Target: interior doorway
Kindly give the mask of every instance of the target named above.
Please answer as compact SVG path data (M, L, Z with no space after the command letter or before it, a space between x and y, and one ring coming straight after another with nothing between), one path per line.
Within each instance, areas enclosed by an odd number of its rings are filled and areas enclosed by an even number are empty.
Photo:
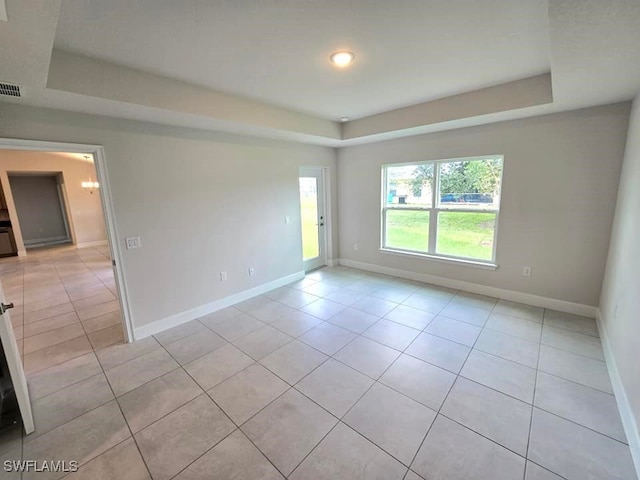
M326 213L325 184L324 170L319 167L300 167L299 182L301 217L302 249L304 270L308 271L322 267L327 263Z
M107 326L114 330L118 327L121 332L121 341L130 342L134 341L126 283L121 268L122 250L118 244L111 196L106 167L106 157L103 147L96 145L0 138L0 152L13 158L21 154L55 154L73 159L75 172L62 172L62 193L66 203L67 222L72 244L29 249L17 247L20 258L7 259L17 265L33 264L36 270L52 274L46 279L62 284L57 286L56 295L46 296L38 284L34 300L39 295L46 297L38 307L45 307L57 312L73 308L83 326L92 324L86 332L92 347L103 345L107 337L94 332L108 333ZM7 218L15 215L17 229L20 223L11 192L11 185L7 172L0 169L0 179L4 192ZM59 172L62 170L39 165L40 172ZM14 173L24 173L24 161L21 165L9 168ZM9 265L5 270L19 275L19 269ZM22 293L25 301L29 296L26 291L17 293L16 298ZM8 302L13 292L5 287ZM35 311L35 307L28 309L22 309L24 316L28 310ZM22 232L16 232L16 240L22 237ZM117 317L117 325L108 316ZM65 311L63 315L74 315ZM26 334L30 328L20 333ZM90 309L95 309L94 316Z
M8 177L14 204L20 224L23 245L27 248L41 247L73 243L72 242L67 214L67 205L63 187L64 183L62 171L55 173L9 173Z

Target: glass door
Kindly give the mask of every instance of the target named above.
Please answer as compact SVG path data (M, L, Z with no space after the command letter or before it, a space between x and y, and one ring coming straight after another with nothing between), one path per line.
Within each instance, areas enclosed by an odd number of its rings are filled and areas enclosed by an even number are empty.
M324 195L324 178L322 168L312 167L302 167L300 171L299 184L300 196L303 262L305 271L316 269L326 264L325 214L324 209L325 202Z

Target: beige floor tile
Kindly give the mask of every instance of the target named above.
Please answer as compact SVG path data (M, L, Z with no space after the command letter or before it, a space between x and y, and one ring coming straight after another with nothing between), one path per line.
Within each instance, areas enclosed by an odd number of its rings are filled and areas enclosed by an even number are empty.
M577 354L591 357L603 361L605 360L602 344L599 338L565 329L553 327L545 324L543 328L541 343L550 346Z
M74 312L73 305L69 302L49 308L45 308L41 310L31 311L24 313L24 320L25 324L39 321L44 319L62 315L67 313Z
M354 333L325 322L310 330L303 335L299 337L299 340L328 355L333 355L339 350L356 337Z
M402 354L378 381L404 394L430 408L435 410L439 409L456 378L453 374L445 370L412 357Z
M149 337L130 343L113 345L97 351L96 354L103 368L107 370L150 352L154 350L158 350L162 348L153 337Z
M624 444L562 418L535 408L533 414L529 450L529 459L538 464L565 478L573 478L580 479L593 478L613 480L633 479L635 475L633 463L628 446Z
M437 366L445 369L457 374L461 369L471 349L464 345L439 337L426 333L421 333L405 351L405 353Z
M372 378L377 379L397 358L400 354L400 352L389 347L363 337L358 337L334 355L334 358L347 365Z
M75 460L81 465L98 456L129 437L130 433L125 421L115 401L112 401L85 414L55 429L24 445L24 458L39 460ZM60 478L60 473L44 473L33 472L23 474L24 479L32 479Z
M36 335L68 325L76 323L80 324L79 320L74 311L57 316L48 318L40 321L28 323L24 325L24 333L25 337L30 337Z
M345 417L343 421L378 446L408 466L411 462L420 445L436 416L436 412L409 398L377 382L355 405Z
M101 292L94 295L72 301L75 309L78 310L86 309L92 306L105 303L111 302L117 299L109 290L105 288L105 291L101 291Z
M449 418L458 422L520 455L525 456L527 452L528 436L532 409L530 405L469 380L459 377L450 392L440 412Z
M425 332L468 346L473 346L481 331L481 327L443 316L438 316L425 328Z
M540 408L625 443L627 440L618 410L616 400L613 395L541 372L538 372L534 404Z
M110 313L89 319L82 322L82 324L87 334L93 333L93 332L117 325L122 326L122 319L121 315L119 311L115 311Z
M593 336L598 338L599 334L595 319L591 318L567 313L551 310L545 310L544 319L544 324L550 326Z
M166 346L171 343L196 334L203 332L207 330L205 326L197 320L193 320L166 330L159 333L154 336L159 343Z
M86 336L80 336L75 338L25 355L23 360L25 373L28 375L85 354L93 350Z
M178 367L177 363L167 352L162 349L157 349L143 355L127 362L105 371L108 380L116 396L120 396L144 384L149 381L159 377Z
M490 330L486 328L479 336L473 348L532 368L537 368L539 349L539 344Z
M166 345L164 347L174 359L183 365L190 362L227 344L225 339L205 328L205 330L192 336L186 337Z
M353 308L346 308L330 318L329 318L328 322L345 329L358 334L362 333L379 320L378 316Z
M251 440L279 470L283 475L288 476L293 470L322 439L338 421L337 419L295 390L291 389L242 426L242 430Z
M266 324L245 313L243 313L237 316L220 321L212 325L208 325L210 329L228 341L233 341L243 336L264 326Z
M89 462L83 466L76 472L65 477L66 480L82 480L86 479L97 480L110 480L114 479L123 480L151 480L150 476L134 441L130 438L107 451Z
M104 375L102 373L76 383L56 392L32 401L32 407L35 426L35 431L25 438L25 442L30 442L47 432L82 415L91 410L115 398Z
M395 322L415 329L422 330L435 318L435 314L403 305L399 305L386 315L385 318Z
M104 329L96 331L88 335L90 342L95 350L101 349L111 345L122 343L124 342L124 334L121 325L115 325Z
M305 313L298 310L295 310L288 315L271 323L271 326L279 330L292 337L297 338L323 322L322 320Z
M284 478L262 454L251 443L241 431L237 430L192 464L177 476L175 480L201 480L206 478L223 479L238 479L283 480Z
M540 307L537 307L501 299L497 302L493 312L500 314L507 315L541 323L543 320L544 309Z
M453 480L511 480L523 478L525 459L472 431L444 417L439 414L411 466L412 469L425 478L431 478Z
M310 372L322 363L329 357L315 349L301 342L296 340L287 344L275 351L260 360L260 363L290 384L294 385Z
M169 479L178 473L233 431L236 427L213 402L207 395L201 395L135 435L136 441L148 467L154 479Z
M288 478L292 480L332 480L340 478L349 479L359 478L363 480L399 480L403 479L407 469L395 459L345 425L340 422L331 432Z
M252 364L255 361L231 344L228 344L220 348L184 365L185 369L203 389L208 390Z
M461 376L511 396L528 403L532 403L535 384L536 370L498 357L475 350L473 350L469 356L465 365L460 373Z
M297 384L296 389L300 391L340 419L373 384L372 379L343 364L332 359L329 359Z
M544 345L540 346L539 370L544 372L549 373L586 386L597 389L613 395L613 391L605 362Z
M94 353L91 352L41 371L37 373L28 375L27 380L31 400L34 401L44 396L63 389L75 383L79 382L102 372L100 365Z
M25 355L51 346L56 345L75 338L86 335L85 334L84 330L79 322L75 322L68 325L36 335L25 338L24 343L24 351Z
M293 338L272 327L267 325L244 336L234 341L235 346L236 346L255 360L259 360L286 344L293 340Z
M81 308L76 309L76 312L81 321L83 321L110 313L115 312L120 310L120 305L118 300L113 300L108 302Z
M234 375L207 392L211 397L237 425L241 425L263 408L278 397L288 389L289 385L259 364L254 364Z
M506 315L492 313L484 327L489 329L534 342L540 342L542 327L540 323Z
M205 393L183 369L175 369L119 397L118 402L125 417L134 434L198 396Z

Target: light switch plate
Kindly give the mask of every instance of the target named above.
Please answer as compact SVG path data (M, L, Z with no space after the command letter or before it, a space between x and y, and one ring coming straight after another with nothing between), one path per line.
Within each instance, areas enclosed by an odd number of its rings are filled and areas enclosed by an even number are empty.
M141 246L141 242L140 237L127 237L125 240L127 249L131 249L140 248Z

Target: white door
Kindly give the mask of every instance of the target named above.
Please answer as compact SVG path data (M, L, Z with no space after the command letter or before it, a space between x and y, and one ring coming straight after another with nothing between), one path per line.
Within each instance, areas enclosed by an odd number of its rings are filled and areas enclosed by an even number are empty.
M325 207L324 186L324 172L322 168L316 167L301 167L299 177L301 216L303 263L306 272L326 265Z
M13 331L10 315L8 309L13 308L13 303L6 303L4 293L0 283L0 337L8 365L9 371L20 410L26 435L34 432L34 426L30 400L21 358Z

